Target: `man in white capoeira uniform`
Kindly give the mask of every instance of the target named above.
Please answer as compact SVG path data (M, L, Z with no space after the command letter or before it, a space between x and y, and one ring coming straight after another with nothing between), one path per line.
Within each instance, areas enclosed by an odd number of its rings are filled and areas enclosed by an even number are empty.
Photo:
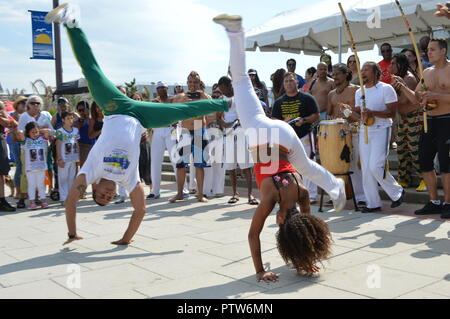
M335 177L327 170L315 162L309 159L301 142L293 128L287 123L280 120L271 119L267 117L256 95L250 79L246 73L245 58L244 35L241 24L241 16L236 16L221 15L213 19L217 23L223 25L226 29L230 42L230 68L237 112L242 126L246 133L249 139L249 148L252 150L268 145L277 147L286 150L288 154L288 160L303 177L308 179L326 191L333 201L334 207L336 211L340 211L344 208L346 201L345 188L344 181Z
M367 118L374 117L376 122L373 125L368 127L368 143L365 142L364 129L364 125L361 125L360 133L359 146L363 180L363 186L365 195L367 202L367 206L362 209L362 213L369 213L381 210L382 204L379 193L378 184L381 186L392 200L391 209L400 206L403 200L405 192L389 172L387 166L387 159L389 152L391 129L398 99L395 89L390 85L380 81L381 73L380 67L374 62L366 62L362 68L362 74L363 84L365 88L366 106L366 111L362 112L362 123L366 122ZM361 108L362 104L362 97L361 88L355 94L355 106Z

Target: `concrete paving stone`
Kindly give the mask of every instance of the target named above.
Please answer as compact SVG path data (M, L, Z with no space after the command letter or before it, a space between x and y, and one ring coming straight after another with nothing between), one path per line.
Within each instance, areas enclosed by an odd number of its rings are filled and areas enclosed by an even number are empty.
M130 264L100 269L81 273L80 280L80 288L71 288L73 292L85 298L105 299L112 298L144 298L144 296L134 289L140 286L151 287L154 285L168 280L156 274ZM54 281L63 286L67 286L67 280L66 276L53 278Z
M77 231L79 230L98 236L102 236L116 234L116 236L120 237L126 230L128 226L129 220L119 220L115 222L117 223L112 224L108 224L104 223L101 225L94 225L82 227L77 227Z
M13 250L8 250L8 254L15 258L19 261L24 261L32 259L36 259L39 258L44 259L48 257L61 257L67 252L71 250L77 244L72 244L69 246L62 246L66 238L61 238L60 240L50 244L40 245L36 245L35 247L15 249ZM90 251L90 250L83 248L77 248L86 251Z
M450 298L450 279L443 279L435 283L428 286L422 288L423 291L435 294L441 295L447 298ZM450 278L450 273L448 276Z
M42 234L45 232L40 231L29 226L23 226L19 225L15 225L6 229L2 229L0 232L0 241L18 237L19 236L30 237L36 235Z
M405 251L423 244L423 241L402 237L390 236L389 233L382 230L378 230L360 234L356 236L342 237L334 237L335 244L353 248L387 255L391 255Z
M177 237L163 239L157 240L150 238L146 237L143 235L138 235L134 237L134 242L130 244L131 247L135 247L149 252L159 252L169 250L196 251L203 249L213 248L221 250L223 246L223 244L218 243L196 238L189 235Z
M40 257L32 258L26 260L13 262L2 266L0 266L0 284L5 287L6 287L48 279L66 274L69 268L73 263L59 256L44 256Z
M450 255L428 252L430 251L420 251L415 249L411 249L392 256L381 258L374 262L376 264L399 270L405 272L419 274L441 279L449 273L449 267L445 267L444 265L450 265Z
M47 279L48 280L43 280L14 286L6 288L0 289L0 299L80 299L81 297L62 287L56 283L52 281Z
M269 290L263 292L249 297L248 299L368 299L369 297L343 290L322 285L318 283L313 283L309 281L300 281L283 287Z
M433 241L437 239L450 237L450 223L433 220L425 219L414 219L414 223L410 223L404 226L399 224L395 228L390 234L401 237L405 237L419 240L428 241Z
M295 270L291 269L290 265L286 265L281 258L263 256L263 263L267 271L273 272L279 276L279 281L274 283L258 282L256 278L254 266L252 262L239 263L239 262L230 264L213 270L216 273L246 282L252 285L256 285L266 289L275 289L293 284L294 283L306 280L306 276L299 276ZM270 265L270 267L266 266Z
M251 260L251 255L249 246L248 241L243 241L239 242L226 245L219 250L216 248L201 249L200 251L211 255L220 257L226 259L230 261L235 261L244 262L247 260ZM268 254L279 254L275 245L261 242L261 251L263 255Z
M423 289L420 289L413 291L395 298L396 299L448 299L450 296L444 296L439 294L435 294L430 292L424 291Z
M164 239L182 236L189 235L193 235L200 232L205 232L204 229L193 226L188 226L181 224L173 224L169 227L155 227L155 225L148 226L144 224L139 230L138 233L147 237L155 239Z
M60 218L53 220L53 222L44 222L40 221L38 222L34 221L30 226L36 229L46 233L56 233L67 234L67 226L65 218ZM78 219L77 217L77 228L82 228L94 226L98 226L98 224L93 222L86 219Z
M334 270L339 270L344 269L368 262L374 261L386 256L382 254L372 252L364 251L357 249L350 249L346 247L335 246L333 248L333 255L330 259L326 261L326 266Z
M0 251L7 251L17 249L35 247L33 246L37 245L24 240L17 237L18 238L11 238L3 240L0 241Z
M6 253L0 251L0 267L2 267L11 264L16 263L18 260L12 256L11 256Z
M67 232L61 231L57 232L49 233L44 233L36 235L31 236L33 237L26 236L28 237L23 237L19 236L18 238L31 243L32 244L44 245L57 243L58 241L62 244L63 243L67 240ZM77 233L78 235L86 239L87 238L93 238L98 236L88 233L87 233L79 229L78 228Z
M256 285L251 285L242 281L236 281L235 279L212 272L203 272L205 273L191 277L177 280L173 280L150 286L146 286L142 285L135 290L151 298L176 299L228 299L245 298L266 290Z
M180 279L189 277L211 271L216 271L221 268L228 262L221 258L199 252L189 251L168 256L141 261L132 262L133 264L171 279Z
M425 250L429 250L430 252L439 253L450 255L450 239L446 238L442 238L444 239L439 239L435 241L431 241L426 243L427 244L419 245L415 246L414 249L422 251Z
M241 227L236 227L228 229L222 230L218 230L210 232L205 232L200 234L196 234L192 235L193 237L208 240L215 242L224 244L228 244L237 243L243 241L247 241L248 237L248 226L239 226Z
M118 246L109 244L103 237L102 243L90 242L87 241L82 243L81 240L78 244L80 247L84 247L88 250L75 249L62 255L62 257L72 262L83 266L89 269L98 269L130 263L137 260L143 260L151 258L156 258L167 255L180 253L181 250L154 252L146 252L141 249L129 246Z
M311 279L312 282L319 283L326 286L353 292L354 293L373 298L391 299L405 294L412 291L423 287L436 281L436 279L426 276L416 274L412 274L402 271L388 268L376 263L368 263L350 267L334 272L320 275L320 277Z

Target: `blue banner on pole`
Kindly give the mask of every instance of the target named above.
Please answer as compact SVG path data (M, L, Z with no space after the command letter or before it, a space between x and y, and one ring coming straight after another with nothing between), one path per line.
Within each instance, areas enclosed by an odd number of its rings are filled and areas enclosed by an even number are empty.
M32 59L54 59L53 40L53 33L52 24L47 24L44 19L48 12L36 11L28 10L31 12L32 26L33 50L33 55Z

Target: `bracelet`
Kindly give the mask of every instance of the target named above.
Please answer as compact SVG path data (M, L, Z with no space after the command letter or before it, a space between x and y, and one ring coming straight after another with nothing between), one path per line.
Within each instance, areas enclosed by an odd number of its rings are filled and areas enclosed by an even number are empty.
M77 235L76 234L72 234L68 233L69 240L70 239L74 239Z

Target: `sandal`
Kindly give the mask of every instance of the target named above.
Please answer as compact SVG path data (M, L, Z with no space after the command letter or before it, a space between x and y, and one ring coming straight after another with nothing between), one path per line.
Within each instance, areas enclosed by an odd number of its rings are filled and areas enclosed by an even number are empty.
M228 202L229 204L233 204L239 201L239 198L235 196L233 196Z
M259 205L259 203L257 199L256 198L252 198L248 200L248 204L253 205Z

